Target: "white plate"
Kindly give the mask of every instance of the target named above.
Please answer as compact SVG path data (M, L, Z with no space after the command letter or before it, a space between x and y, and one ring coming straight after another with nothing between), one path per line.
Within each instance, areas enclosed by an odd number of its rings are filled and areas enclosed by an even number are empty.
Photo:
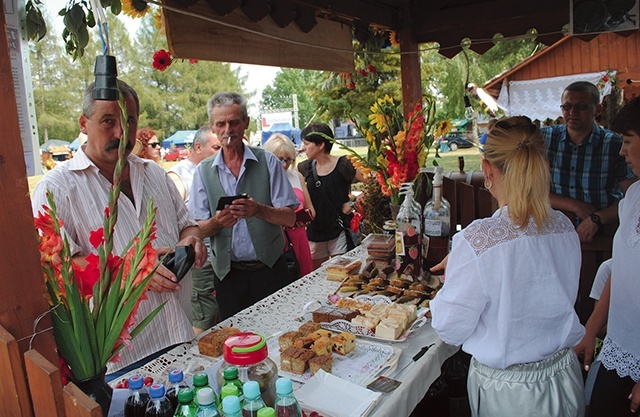
M333 358L332 374L340 378L358 385L365 385L384 367L394 365L398 358L400 350L392 346L380 344L363 340L356 340L356 348L348 354L344 356L332 352ZM279 344L277 338L272 338L267 341L269 356L280 368L280 357ZM279 370L279 375L287 377L295 381L305 383L313 377L308 369L301 375Z

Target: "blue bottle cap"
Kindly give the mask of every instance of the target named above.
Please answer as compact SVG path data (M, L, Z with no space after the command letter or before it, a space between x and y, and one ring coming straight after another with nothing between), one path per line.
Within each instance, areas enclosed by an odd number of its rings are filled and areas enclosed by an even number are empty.
M177 368L171 370L168 375L170 383L177 383L181 382L184 378L184 375L182 370Z
M243 386L243 392L245 399L249 400L253 400L257 399L260 395L260 387L258 382L256 381L251 381L251 380L246 382Z
M279 395L285 395L290 394L293 392L291 379L283 377L281 377L277 379L276 384L276 393Z
M241 410L239 397L232 395L225 397L222 401L222 408L225 415L230 415L237 414Z
M135 375L129 378L129 388L132 389L140 389L145 384L141 375Z
M159 398L165 395L165 386L162 384L155 383L150 386L149 390L149 394L151 398Z

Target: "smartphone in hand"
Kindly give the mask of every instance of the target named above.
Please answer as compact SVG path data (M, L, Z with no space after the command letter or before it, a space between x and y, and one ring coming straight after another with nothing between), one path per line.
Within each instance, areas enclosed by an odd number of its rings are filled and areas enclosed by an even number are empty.
M187 246L176 246L173 253L167 254L162 261L163 265L173 272L176 276L179 283L191 268L195 261L195 250L192 244Z
M311 212L309 209L301 209L303 210L296 211L296 224L301 223L305 224L305 225L310 223L313 219Z
M231 205L234 200L239 199L243 199L248 198L248 194L244 193L232 196L224 196L220 197L218 201L216 210L222 210L226 208L227 206Z

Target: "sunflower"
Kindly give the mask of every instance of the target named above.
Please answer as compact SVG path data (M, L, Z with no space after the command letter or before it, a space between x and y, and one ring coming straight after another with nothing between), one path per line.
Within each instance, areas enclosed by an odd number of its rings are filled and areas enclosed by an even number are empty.
M133 18L139 18L145 16L151 9L147 2L143 0L122 0L122 10L124 14Z
M439 122L435 133L435 137L438 138L443 136L447 133L453 128L453 124L448 120L443 120Z
M164 31L164 27L163 16L162 8L158 8L154 14L153 17L154 17L155 27L159 30L163 32Z

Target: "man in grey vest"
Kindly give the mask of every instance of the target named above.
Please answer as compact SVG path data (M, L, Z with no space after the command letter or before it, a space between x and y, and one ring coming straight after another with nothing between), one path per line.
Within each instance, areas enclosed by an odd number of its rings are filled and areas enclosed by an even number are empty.
M221 321L229 317L289 284L286 264L282 256L284 248L282 226L292 227L295 222L294 210L299 204L280 162L274 155L261 149L247 146L242 140L249 123L246 98L237 93L223 92L214 95L208 102L209 124L222 143L222 150L216 155L202 161L195 172L188 205L202 231L202 237L211 237L211 255L214 272L214 283ZM237 198L218 208L220 197L246 194L246 198Z

